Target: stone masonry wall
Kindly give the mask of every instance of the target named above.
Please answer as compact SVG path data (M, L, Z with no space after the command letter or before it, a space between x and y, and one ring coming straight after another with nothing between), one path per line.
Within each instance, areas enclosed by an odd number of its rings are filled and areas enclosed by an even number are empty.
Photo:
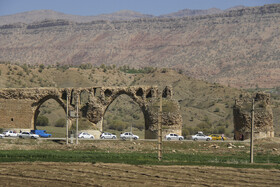
M244 139L249 139L251 132L251 119L252 103L252 99L255 98L254 111L254 138L274 137L273 117L273 113L270 104L270 95L263 93L258 93L253 95L241 95L236 101L236 103L233 109L234 121L234 131L235 139L239 140Z
M28 129L32 129L33 127L33 122L32 120L34 116L33 117L33 112L30 106L33 102L30 100L20 100L12 99L10 100L0 99L0 127L3 128L9 128Z

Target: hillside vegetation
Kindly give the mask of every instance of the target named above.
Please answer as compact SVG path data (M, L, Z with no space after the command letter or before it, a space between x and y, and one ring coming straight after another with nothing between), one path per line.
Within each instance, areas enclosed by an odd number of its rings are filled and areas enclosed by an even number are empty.
M121 86L144 85L155 85L162 89L167 85L171 85L173 89L174 98L179 102L183 119L183 132L185 135L193 133L198 130L202 130L208 133L225 133L230 136L233 129L233 119L232 108L235 98L246 91L193 79L170 69L162 69L144 68L139 70L126 67L119 68L108 66L102 66L97 68L86 65L75 67L60 66L56 67L46 67L42 65L36 67L24 65L21 66L8 64L0 64L1 73L0 74L0 88L10 88L14 87L18 88L39 87L80 87L103 86ZM110 105L108 110L105 115L104 124L104 129L119 130L123 130L132 126L141 130L144 128L144 121L143 116L137 104L127 96L121 95ZM55 101L49 100L40 107L41 115L46 116L49 120L49 125L54 126L60 118L65 118L65 113ZM275 93L272 98L274 115L274 122L277 134L279 130L279 118L280 110L278 106L280 103L278 99L277 90L274 89Z

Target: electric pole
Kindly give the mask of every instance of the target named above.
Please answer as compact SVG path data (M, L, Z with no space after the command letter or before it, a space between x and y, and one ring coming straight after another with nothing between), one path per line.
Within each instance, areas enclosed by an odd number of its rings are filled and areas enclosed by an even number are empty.
M68 92L66 95L67 99L66 106L66 144L68 144L68 135L69 137L68 132L68 112L69 114L68 104L69 100L68 102Z
M255 100L253 97L252 104L251 119L251 132L250 147L250 163L254 163L253 158L253 145L254 129L254 100Z
M160 94L160 101L159 106L160 104L158 115L158 160L161 161L162 159L162 94Z
M79 96L77 92L76 105L76 144L78 144L78 116L79 118L78 114L78 110L79 106L78 108L79 101L78 103Z

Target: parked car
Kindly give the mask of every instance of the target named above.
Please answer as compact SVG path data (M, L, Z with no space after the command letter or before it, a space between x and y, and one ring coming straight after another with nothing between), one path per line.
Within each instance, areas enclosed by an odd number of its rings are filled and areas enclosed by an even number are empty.
M139 136L135 135L130 132L125 132L121 134L120 137L120 138L124 140L127 139L132 139L136 140L139 139Z
M31 133L32 132L23 132L19 134L19 138L28 138L35 139L39 138L39 135Z
M92 139L94 139L94 136L90 134L85 132L81 132L78 136L78 138Z
M4 138L5 136L2 134L0 134L0 138Z
M19 135L11 130L8 131L4 131L3 134L5 137L16 137Z
M204 140L209 141L213 139L209 136L207 136L203 134L199 133L200 134L193 135L192 138L194 141L200 140Z
M117 138L116 135L110 134L112 133L105 132L101 134L100 137L102 139L116 139Z
M213 139L211 140L222 140L222 137L222 136L214 134L210 134L212 135L208 135ZM228 138L224 137L223 138L225 140Z
M179 141L184 140L184 137L182 136L180 136L174 133L171 133L165 136L167 137L164 137L168 140L181 140Z
M41 137L47 138L52 136L51 135L51 134L46 133L46 130L31 130L31 133L39 135Z

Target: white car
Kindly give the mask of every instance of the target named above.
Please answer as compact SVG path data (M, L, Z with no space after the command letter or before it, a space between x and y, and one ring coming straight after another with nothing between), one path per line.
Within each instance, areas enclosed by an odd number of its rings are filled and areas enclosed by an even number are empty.
M117 138L116 135L110 134L112 133L105 132L101 134L100 137L102 139L116 139Z
M2 134L0 134L0 138L4 138L5 136Z
M78 138L92 139L94 139L94 136L90 134L85 132L81 132L78 136Z
M31 133L32 132L23 132L19 134L19 138L28 138L35 139L39 138L39 135Z
M120 138L124 140L127 139L132 139L136 140L139 139L139 136L135 135L130 132L124 132L126 133L122 133L120 136Z
M208 141L212 140L212 137L204 135L205 134L198 133L200 134L193 135L192 138L194 141L200 140L204 140Z
M176 135L178 134L171 133L167 135L166 134L166 139L169 140L181 140L179 141L184 140L184 137L182 136Z
M19 134L15 133L11 130L7 131L4 131L3 134L5 137L17 137L18 135Z

